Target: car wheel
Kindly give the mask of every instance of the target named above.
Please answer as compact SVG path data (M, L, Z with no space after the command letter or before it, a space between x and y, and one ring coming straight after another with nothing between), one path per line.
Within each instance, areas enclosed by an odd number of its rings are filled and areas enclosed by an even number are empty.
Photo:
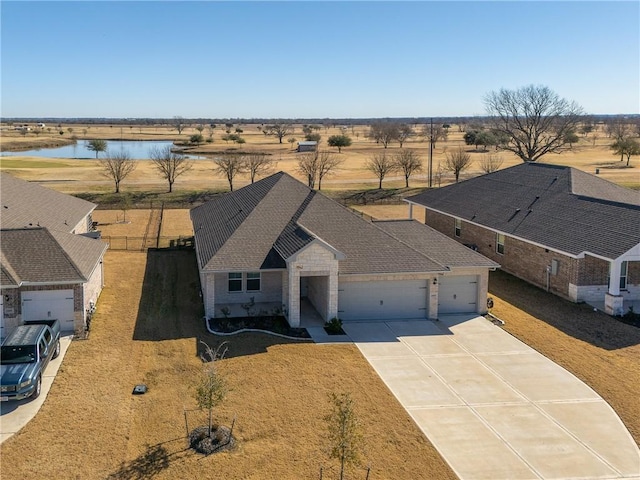
M37 399L41 392L41 376L38 376L37 380L36 387L32 396L33 399Z
M56 344L55 350L53 356L54 359L58 357L60 353L60 341L58 340Z

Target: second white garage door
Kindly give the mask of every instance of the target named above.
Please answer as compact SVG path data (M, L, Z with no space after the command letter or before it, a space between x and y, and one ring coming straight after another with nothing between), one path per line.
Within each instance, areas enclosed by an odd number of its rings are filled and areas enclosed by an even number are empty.
M414 319L427 317L427 285L426 280L412 280L408 281L349 282L341 283L339 287L338 312L339 318L346 321L354 320Z
M459 313L473 313L477 312L478 277L474 275L469 276L449 276L441 277L439 284L438 297L438 314Z
M58 319L60 323L60 327L62 331L70 332L74 331L74 305L73 290L51 290L47 291L31 291L22 293L22 316L23 320L45 320Z

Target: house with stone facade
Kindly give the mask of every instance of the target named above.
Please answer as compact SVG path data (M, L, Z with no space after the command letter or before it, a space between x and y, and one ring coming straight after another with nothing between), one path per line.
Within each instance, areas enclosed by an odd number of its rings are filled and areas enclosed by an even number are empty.
M25 181L5 173L0 173L0 308L1 314L0 337L4 338L16 326L28 320L59 319L63 333L81 332L85 327L88 313L95 305L103 286L103 257L108 246L101 241L90 237L93 226L91 214L97 205L78 198L48 189L35 183Z
M417 216L418 207L424 208L425 216L421 221L463 244L470 245L485 256L499 263L503 270L571 301L601 304L607 313L618 315L624 313L629 305L640 300L640 192L628 189L571 167L534 163L526 163L426 192L406 199L410 207L410 217Z
M236 191L220 196L190 211L195 235L195 246L206 317L245 316L249 305L257 312L276 309L285 316L292 327L305 326L305 311L311 311L325 321L337 317L345 321L381 319L434 319L445 313L485 313L489 270L497 268L498 264L415 220L371 222L285 173L280 172Z

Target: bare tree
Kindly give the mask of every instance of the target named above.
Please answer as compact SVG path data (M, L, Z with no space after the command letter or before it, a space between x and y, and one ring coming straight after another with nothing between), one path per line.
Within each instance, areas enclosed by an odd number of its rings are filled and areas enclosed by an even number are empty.
M277 123L264 127L264 131L266 135L270 135L278 137L279 143L282 143L282 139L289 134L293 133L293 128L292 124L288 123Z
M399 143L400 148L402 148L405 141L411 137L415 135L415 132L411 126L407 124L402 124L398 126L396 139Z
M173 128L178 131L179 136L186 127L186 124L184 118L180 116L175 116L173 119Z
M628 136L631 131L631 126L627 123L625 119L621 117L615 117L608 120L605 125L605 131L608 137L612 138L616 141L621 140Z
M409 188L409 179L412 174L422 171L422 161L419 155L413 150L406 149L408 150L402 150L393 157L393 162L397 170L401 171L405 179L405 187Z
M213 408L221 404L228 392L228 387L226 381L218 372L216 368L216 362L224 358L227 351L226 342L221 343L214 351L207 343L201 341L205 347L205 351L201 356L202 361L206 364L195 386L195 393L194 397L200 409L204 409L208 410L208 437L212 436L213 419L212 414Z
M364 166L378 178L379 182L378 188L382 190L382 182L386 175L396 170L396 166L391 156L387 156L384 152L380 154L375 154L367 159Z
M345 467L349 465L354 465L358 463L364 448L364 438L360 422L356 414L354 402L349 393L344 393L338 394L332 393L328 396L331 404L331 411L324 417L328 427L329 457L340 461L340 480L344 480Z
M470 154L465 151L462 147L458 147L458 148L451 152L446 154L445 168L449 171L453 172L457 184L460 173L470 167L471 163L471 158Z
M317 179L317 163L318 159L317 152L311 152L300 155L298 160L297 171L303 175L307 178L307 185L311 188L315 188L315 184Z
M491 173L499 170L505 160L499 155L495 153L484 153L480 158L478 162L481 170L485 173Z
M123 149L119 151L107 151L104 157L98 160L99 165L102 169L102 175L114 181L115 187L115 193L120 193L120 184L126 177L134 171L137 165L136 161L132 159L129 153Z
M269 158L266 154L252 154L244 156L243 160L246 170L249 174L251 183L254 183L256 176L261 176L269 174L273 172L277 163Z
M546 86L537 86L531 85L515 90L502 89L497 92L491 92L485 97L484 101L487 112L490 117L489 121L493 129L509 137L509 142L499 145L500 149L511 151L525 162L534 162L547 153L559 153L568 149L566 139L567 132L576 130L583 117L583 110L578 104L561 98Z
M333 173L336 167L338 167L343 161L334 155L330 152L325 151L315 152L317 157L316 164L317 171L316 176L318 183L318 190L321 190L321 185L323 178Z
M428 141L431 137L432 138L434 148L438 141L447 141L448 137L448 129L444 128L443 125L435 124L432 126L429 124L425 124L422 128L420 135Z
M245 172L246 171L246 167L242 158L236 155L226 155L219 157L215 157L213 160L214 166L213 171L226 177L229 183L230 191L233 191L233 182L236 176Z
M150 158L156 168L164 179L168 181L169 191L171 194L173 185L177 178L178 177L192 168L193 162L183 155L172 152L170 144L162 148L156 147L152 148L150 152Z
M385 149L387 148L390 142L397 139L398 135L399 128L396 123L388 122L379 122L371 125L368 135L369 137L378 143L382 143Z

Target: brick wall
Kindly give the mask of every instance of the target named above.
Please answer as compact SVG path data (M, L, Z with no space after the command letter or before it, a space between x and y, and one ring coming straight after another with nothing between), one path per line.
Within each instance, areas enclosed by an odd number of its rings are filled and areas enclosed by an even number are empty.
M496 233L488 229L462 221L460 238L455 236L455 221L453 217L428 210L426 216L426 224L464 244L473 244L477 246L478 252L500 264L503 270L542 288L547 288L547 266L551 266L554 259L558 262L557 275L549 275L549 291L566 298L570 298L569 284L577 281L580 261L510 237L505 235L504 254L496 253Z

